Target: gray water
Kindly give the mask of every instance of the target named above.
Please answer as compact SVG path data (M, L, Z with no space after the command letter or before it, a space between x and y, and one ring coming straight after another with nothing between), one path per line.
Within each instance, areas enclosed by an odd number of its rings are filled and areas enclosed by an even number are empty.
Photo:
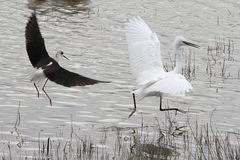
M164 105L168 104L189 111L189 115L193 120L198 119L199 123L208 123L213 110L215 109L212 119L212 125L222 131L235 131L240 129L239 106L240 98L239 76L240 22L240 2L233 0L218 0L208 1L198 0L194 1L188 0L184 1L164 0L160 1L146 0L134 0L128 1L118 0L112 1L82 0L49 0L39 1L35 0L21 1L4 1L0 0L0 7L0 115L0 139L1 153L7 152L6 142L10 142L13 148L19 148L15 145L20 141L16 138L17 132L13 129L17 116L19 101L20 105L21 121L18 129L21 135L30 142L24 149L29 151L34 150L37 146L34 142L39 139L39 133L43 139L48 137L69 138L69 132L71 124L78 130L82 136L86 134L100 140L101 129L105 127L137 127L141 125L141 118L150 125L155 123L155 117L163 121L164 113L158 110L159 98L147 98L138 103L138 110L129 120L129 115L133 106L131 91L135 86L135 80L129 69L127 46L125 38L124 25L129 17L140 15L158 35L161 42L162 57L165 64L171 64L170 58L174 57L172 46L172 41L176 35L183 35L201 46L199 50L186 48L184 52L192 52L195 56L196 75L190 82L194 88L192 92L181 98L164 96ZM30 75L34 72L28 58L25 48L25 40L24 33L27 20L33 10L36 10L42 34L45 39L46 47L50 55L54 56L57 50L63 50L71 61L61 61L60 64L67 69L89 77L101 80L112 81L108 84L99 84L92 86L68 88L49 82L46 89L53 101L53 106L50 106L47 98L42 92L38 99L36 91L30 80ZM206 72L208 55L207 50L209 46L214 48L216 40L222 42L222 39L233 41L234 46L231 56L234 60L225 60L226 69L225 76L221 77L223 59L222 55L218 56L216 64L213 68L214 76L210 77ZM176 118L179 123L186 122L187 114L177 114ZM58 135L61 130L64 134Z

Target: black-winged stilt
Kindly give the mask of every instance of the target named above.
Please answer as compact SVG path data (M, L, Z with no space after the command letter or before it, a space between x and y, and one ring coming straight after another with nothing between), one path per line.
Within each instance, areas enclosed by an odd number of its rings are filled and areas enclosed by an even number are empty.
M39 97L39 91L35 83L41 80L46 79L44 84L42 88L42 90L48 98L50 103L50 105L52 105L52 101L50 97L44 89L48 81L49 80L50 80L56 83L67 87L78 86L92 85L98 83L108 83L105 81L101 81L85 77L76 73L71 72L63 68L58 64L57 60L59 57L63 57L67 59L62 51L58 51L56 54L56 60L49 56L47 51L45 47L44 40L42 37L37 20L36 14L34 11L27 22L25 33L26 43L26 48L29 58L30 61L33 67L37 69L37 70L34 74L31 80L34 84L35 88L36 88L38 97Z

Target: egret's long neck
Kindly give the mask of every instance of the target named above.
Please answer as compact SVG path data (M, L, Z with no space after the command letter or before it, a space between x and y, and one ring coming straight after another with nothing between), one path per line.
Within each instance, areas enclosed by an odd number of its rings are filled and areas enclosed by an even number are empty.
M182 73L183 63L184 60L183 55L180 50L180 47L176 47L175 49L176 55L176 65L173 71L174 73L181 74Z

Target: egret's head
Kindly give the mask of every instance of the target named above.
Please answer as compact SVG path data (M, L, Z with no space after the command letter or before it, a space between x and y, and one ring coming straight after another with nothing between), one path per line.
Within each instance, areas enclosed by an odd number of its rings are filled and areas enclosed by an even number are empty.
M188 42L188 40L182 36L176 36L176 37L173 43L175 49L177 49L181 47L182 46L189 46L197 48L201 47L200 46L190 42Z
M69 60L64 54L64 52L60 50L60 51L57 52L55 56L56 58L56 60L58 60L63 57L68 60Z

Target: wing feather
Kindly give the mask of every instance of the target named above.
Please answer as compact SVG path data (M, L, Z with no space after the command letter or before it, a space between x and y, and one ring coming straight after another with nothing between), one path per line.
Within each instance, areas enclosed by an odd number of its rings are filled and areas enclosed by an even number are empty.
M38 62L42 59L49 56L46 50L44 40L42 37L37 20L37 18L35 12L30 16L30 17L27 23L25 32L26 44L26 48L30 61L33 66L33 67L37 67L37 62Z
M185 93L190 91L192 88L193 90L192 86L186 79L183 75L178 74L175 74L168 76L158 81L144 90L146 91L144 92L149 93L157 93L161 92L162 93L166 93L172 95L180 96L185 94Z
M73 72L71 72L61 67L53 72L51 72L45 73L47 78L48 78L56 83L67 87L78 86L92 85L98 83L109 83L105 81L101 81L89 78L78 74Z
M131 70L134 76L136 76L138 84L142 85L143 84L153 80L154 79L158 79L160 75L163 71L163 67L161 59L160 48L160 43L155 33L153 33L146 23L139 17L135 17L135 18L130 19L128 23L126 25L126 38L128 45L129 57ZM157 74L152 74L150 73L157 72ZM149 75L147 74L151 74L151 76Z

